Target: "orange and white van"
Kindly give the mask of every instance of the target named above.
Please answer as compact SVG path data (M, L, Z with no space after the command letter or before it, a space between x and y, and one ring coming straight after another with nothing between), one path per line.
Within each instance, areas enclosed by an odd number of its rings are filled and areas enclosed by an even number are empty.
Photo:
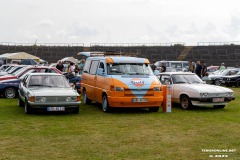
M163 93L161 90L161 84L157 77L153 73L150 67L149 60L144 58L131 57L115 56L111 56L107 57L88 57L85 63L83 70L81 85L84 98L84 104L90 104L92 100L98 102L102 104L103 111L106 112L112 107L138 107L149 108L150 111L157 112L159 108L163 101Z

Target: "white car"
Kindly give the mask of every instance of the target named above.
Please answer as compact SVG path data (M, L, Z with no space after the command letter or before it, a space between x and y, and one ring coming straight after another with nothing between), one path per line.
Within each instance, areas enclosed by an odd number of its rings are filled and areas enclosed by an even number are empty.
M25 107L25 113L28 114L40 109L48 112L61 111L67 111L65 112L71 111L74 113L79 113L80 98L79 94L71 87L66 79L63 75L54 73L28 73L30 74L26 75L19 85L19 91L18 89L19 95L18 104L20 107L23 106Z
M161 73L159 74L159 78L162 84L168 84L169 86L171 97L172 102L176 103L180 103L181 107L184 109L190 109L194 106L207 106L211 105L215 108L224 108L230 101L235 99L233 91L231 89L219 86L212 85L206 84L194 73L186 72L164 72L166 73Z

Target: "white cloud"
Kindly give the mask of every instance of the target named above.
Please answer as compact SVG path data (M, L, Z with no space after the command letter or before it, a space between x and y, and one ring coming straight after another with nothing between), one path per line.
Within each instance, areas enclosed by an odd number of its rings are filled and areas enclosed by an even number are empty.
M185 42L189 45L195 45L200 41L205 41L209 42L216 41L240 41L240 16L238 7L240 3L238 0L224 1L226 0L204 0L200 1L184 0L181 1L175 0L85 0L28 0L0 0L0 8L1 12L0 17L3 23L0 26L0 41L25 42L31 42L38 38L38 42L49 43L144 43L158 43ZM9 12L9 6L11 6L11 12Z

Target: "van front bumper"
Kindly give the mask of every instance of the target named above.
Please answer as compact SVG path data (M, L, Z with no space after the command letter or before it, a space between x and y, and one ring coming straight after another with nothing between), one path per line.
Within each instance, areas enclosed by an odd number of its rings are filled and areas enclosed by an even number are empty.
M163 100L163 96L157 97L144 97L142 98L147 100L147 102L133 102L133 99L136 99L136 97L112 97L108 96L108 102L110 107L138 107L142 108L149 107L155 107L159 106L158 107L162 105ZM141 99L140 97L139 99Z

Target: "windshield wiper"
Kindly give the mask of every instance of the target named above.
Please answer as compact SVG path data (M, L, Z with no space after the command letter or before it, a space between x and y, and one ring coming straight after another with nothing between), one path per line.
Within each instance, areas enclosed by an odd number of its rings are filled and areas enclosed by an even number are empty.
M174 83L177 84L182 83L186 83L188 82L178 81Z
M32 84L34 85L29 85L29 87L36 86L44 86L41 84Z

